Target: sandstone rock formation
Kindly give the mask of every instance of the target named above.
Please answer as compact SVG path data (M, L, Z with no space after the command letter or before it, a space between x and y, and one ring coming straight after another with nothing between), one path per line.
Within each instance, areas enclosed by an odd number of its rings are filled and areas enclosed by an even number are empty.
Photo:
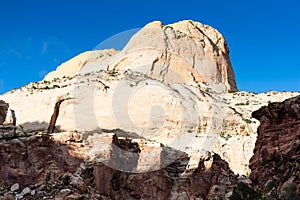
M89 72L90 71L82 70L82 68L91 65L97 65L101 64L101 62L113 55L114 55L119 52L118 51L114 49L109 49L107 50L101 50L89 51L82 53L75 57L69 60L57 67L56 71L51 72L45 76L44 80L49 81L50 81L56 78L71 77L73 77L80 72L85 73Z
M300 171L299 167L300 159L299 149L300 145L300 96L291 98L281 103L271 103L254 112L253 115L256 119L260 120L260 125L258 129L258 135L254 150L254 154L250 161L250 169L252 170L250 178L251 178L255 186L259 188L267 188L277 193L284 189L289 184L295 184L298 190L298 194L300 194Z
M3 125L4 121L5 123L6 118L9 105L4 101L2 100L0 100L0 125Z
M149 76L163 81L164 82L197 84L201 82L207 83L216 82L225 84L228 90L237 91L234 73L230 62L228 46L223 36L215 29L207 25L189 20L185 20L173 24L165 25L158 21L153 22L148 24L132 37L123 50L110 61L108 69L132 69L145 73Z
M16 135L12 128L9 133L4 131L0 138L13 138L19 135L29 136L40 131L46 131L51 123L50 132L61 131L90 131L100 129L110 131L117 129L127 133L134 133L135 137L155 142L187 154L189 159L184 172L188 177L198 167L199 163L207 153L218 153L222 159L228 162L230 169L235 173L241 175L248 175L250 171L248 166L256 138L256 132L259 122L251 117L251 112L270 102L281 101L300 94L289 92L282 93L272 92L257 94L246 92L232 92L237 90L233 73L229 58L229 51L224 37L217 31L211 27L192 21L185 21L165 26L158 22L150 23L142 29L133 37L122 51L110 50L95 51L84 53L63 64L55 71L48 74L43 81L31 83L16 90L11 91L1 96L18 114L18 127ZM145 172L152 168L160 169L160 165L153 165L160 162L156 154L149 154L142 151L139 158L155 162L139 165L138 172ZM98 148L94 148L92 152L97 152ZM105 145L105 138L100 138ZM159 147L155 153L160 152Z
M44 80L50 81L55 78L72 77L78 74L84 74L101 70L129 69L145 73L150 77L169 83L187 83L196 85L200 82L209 84L214 83L221 83L225 85L228 90L237 91L237 87L233 70L230 60L228 47L225 38L215 29L209 26L190 20L180 21L180 22L164 26L161 22L157 21L148 24L135 34L121 52L112 49L108 50L86 52L79 55L58 67L56 71L49 73Z
M187 149L197 157L201 145L206 138L205 134L209 132L213 126L217 128L214 132L219 139L211 142L216 143L214 148L210 147L206 150L212 150L218 153L224 159L229 162L230 168L237 174L249 174L248 164L253 150L256 137L256 129L259 123L251 117L251 112L263 105L267 105L268 101L277 102L296 95L299 93L281 93L273 92L258 94L244 92L230 93L225 93L218 104L210 108L210 92L202 92L196 88L189 92L187 88L175 86L174 90L170 87L159 84L148 77L134 76L133 72L119 71L115 74L102 71L88 75L79 75L74 78L64 78L49 82L32 83L17 90L5 94L2 98L9 103L18 115L18 124L23 127L24 132L42 131L47 130L55 105L59 99L70 97L74 98L62 102L56 124L56 129L69 130L93 130L99 127L103 129L114 129L118 128L128 132L134 132L143 136L151 129L150 133L158 133L147 136L162 143L171 143L176 133L180 133L182 127L190 125L190 132L195 134L186 136L197 136L193 149ZM154 110L152 117L160 119L159 109L165 110L168 122L158 126L150 123L148 115ZM197 105L198 110L191 115L178 115L178 110L186 109L191 111L192 105ZM200 98L202 102L185 100L175 91L179 90L185 96ZM219 119L223 123L213 124L211 118ZM123 95L124 91L132 95L131 99ZM131 123L128 123L128 114L126 110L130 113ZM187 123L180 117L184 116L188 117ZM183 148L190 146L186 143L181 150L187 151ZM201 120L198 126L198 115ZM211 115L216 111L219 115ZM198 157L194 163L200 162ZM151 100L151 95L157 99ZM162 108L154 106L160 104ZM183 102L183 107L178 103ZM225 108L220 110L220 105ZM119 104L123 106L114 107ZM154 130L155 126L160 127Z
M11 125L15 126L16 124L16 118L15 111L9 108L9 104L2 100L0 100L0 125Z
M55 144L52 140L47 137L41 136L34 136L27 138L10 140L6 141L1 141L0 149L1 165L1 170L0 174L1 178L11 182L17 182L23 185L28 185L33 183L44 182L58 178L61 174L67 171L74 172L78 167L80 163L80 157L72 156L68 155L76 152L71 151L70 147L63 145L59 145ZM84 151L81 151L76 154L84 154Z
M100 133L92 132L79 134L74 132L66 132L49 135L40 134L27 137L20 137L16 139L4 141L0 141L0 155L3 162L0 163L0 180L6 180L6 182L0 182L1 189L0 198L24 196L25 198L57 197L66 198L73 193L79 198L93 198L100 195L112 199L181 199L200 198L205 199L220 198L224 198L226 193L230 192L237 181L237 177L231 172L227 163L220 158L217 154L208 156L200 161L196 170L185 176L183 174L189 159L187 154L170 149L161 151L160 158L163 162L167 159L171 159L173 153L180 153L181 157L170 164L152 172L138 173L133 173L123 172L105 165L105 162L100 162L96 158L100 156L108 155L107 159L114 164L132 165L134 167L143 166L147 166L149 160L143 158L143 154L145 154L154 147L164 149L162 145L149 142L141 139L128 139L117 136L113 133ZM129 152L135 153L136 156L129 158L125 158L114 149L114 146ZM99 141L106 142L109 151L107 153L104 147L97 142L96 137ZM97 146L98 152L91 151ZM154 166L160 163L150 163ZM12 186L13 183L19 183L16 185Z

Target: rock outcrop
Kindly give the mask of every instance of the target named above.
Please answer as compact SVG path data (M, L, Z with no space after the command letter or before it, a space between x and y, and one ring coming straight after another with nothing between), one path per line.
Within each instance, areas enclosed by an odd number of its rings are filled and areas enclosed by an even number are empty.
M22 126L24 132L42 131L47 130L55 105L59 99L70 97L74 98L62 102L59 108L59 113L55 125L57 130L93 130L98 128L105 129L121 129L128 132L134 132L141 135L148 132L157 134L144 135L162 143L169 143L181 132L183 127L189 127L192 138L197 135L193 149L188 147L189 154L194 154L197 158L198 153L193 153L202 148L203 140L208 132L214 130L209 127L217 127L214 131L217 140L214 148L210 146L207 150L216 152L229 163L231 169L238 174L249 174L248 164L253 150L256 137L256 129L259 124L257 120L251 117L251 112L268 103L268 101L277 102L299 94L297 93L283 93L273 92L258 94L244 92L226 93L220 98L220 102L211 107L212 100L210 91L202 91L197 88L181 86L170 87L159 84L148 77L136 76L131 72L118 71L114 74L104 71L84 75L79 75L74 78L64 78L36 83L32 83L17 90L3 95L2 99L9 103L18 115L18 125ZM157 125L151 123L149 115L153 109L159 111L160 108L154 105L161 105L161 109L164 109L167 115L167 119L163 118L157 113L153 112L153 119L158 119L157 122L164 120L163 126L157 129L152 129ZM185 96L193 97L194 102L183 98ZM179 115L177 112L185 109L189 111ZM187 151L183 149L191 144L186 143L181 150ZM132 94L132 98L127 97L123 94ZM186 122L182 116L190 117ZM128 123L128 114L132 122ZM191 109L198 107L198 112ZM219 119L219 121L212 120L212 118ZM195 163L200 162L196 158ZM216 116L211 113L218 113Z
M0 100L0 125L11 125L15 126L16 124L16 118L15 111L9 108L9 104L2 100Z
M281 101L299 94L290 92L282 93L271 92L259 94L245 92L231 92L237 89L229 58L229 51L224 37L217 31L211 27L192 21L183 21L178 23L165 26L158 22L150 23L134 35L122 51L110 50L95 51L84 53L59 66L56 71L49 73L44 80L36 83L31 83L16 90L11 91L1 96L17 113L20 133L25 135L49 129L49 132L70 131L91 131L96 129L111 130L119 129L125 132L134 133L143 138L160 143L186 153L191 157L187 170L196 168L202 156L209 152L216 152L229 163L229 167L237 174L249 174L249 162L254 146L258 121L251 117L251 112L269 102ZM13 138L14 134L3 133L4 138Z
M159 20L148 24L133 36L123 50L113 58L109 64L109 69L133 69L145 73L149 76L160 80L164 82L179 83L187 83L196 85L200 82L211 84L212 82L223 83L229 91L237 91L234 73L231 64L229 57L229 50L225 39L217 30L209 26L190 20L186 20L164 26Z
M228 164L216 154L208 156L200 160L196 169L187 174L183 174L189 159L187 154L168 148L164 149L163 145L139 139L131 139L120 137L113 133L98 133L94 132L84 133L67 132L49 135L39 134L28 137L20 137L12 140L0 141L0 154L2 161L0 165L0 187L1 191L0 198L7 198L12 197L16 198L23 197L27 199L47 197L64 198L72 194L79 198L86 199L98 197L113 199L181 199L200 198L205 199L224 198L226 193L230 192L237 181L237 177L229 168ZM158 166L158 169L151 172L135 173L120 171L112 166L131 166L137 168L141 166L149 166L149 161L145 156L155 149L161 149L159 156L162 162L150 163L154 167L161 165L168 159L173 159L173 153L182 155L173 162L165 166ZM133 157L126 157L122 154L118 154L116 147L134 155ZM106 165L103 159L107 159L111 164ZM107 143L107 149L99 142ZM96 138L101 139L97 142Z
M15 139L4 141L2 139L0 146L0 154L1 160L0 169L0 177L5 180L12 182L17 182L24 186L56 179L64 173L68 171L69 172L74 173L79 166L80 162L80 157L85 153L84 150L77 151L66 145L61 144L57 144L50 138L45 135L35 135L37 136L24 137L20 139ZM71 134L67 136L69 140L77 141L75 136Z
M189 20L186 20L164 26L161 22L157 21L148 24L135 34L121 52L112 49L108 50L92 51L83 53L68 61L59 66L56 71L49 73L44 80L50 81L55 78L72 77L78 74L84 74L101 70L129 69L147 74L150 77L169 83L189 83L197 86L199 82L208 84L217 83L223 83L229 91L237 91L235 77L229 56L229 50L225 38L213 27Z
M0 100L0 125L4 125L3 124L6 120L8 109L9 108L9 104L2 100Z
M96 65L96 66L100 64L105 60L113 55L117 54L118 52L117 50L113 49L110 49L106 50L101 50L87 51L78 55L75 57L58 66L56 70L46 75L44 79L46 81L51 81L56 78L71 77L73 77L79 73L79 72L83 73L87 73L90 71L81 69L84 68L89 68L88 66L92 65Z
M250 177L256 187L261 188L266 188L271 189L278 193L282 190L289 184L295 184L298 190L298 194L300 194L300 170L299 166L300 160L300 95L280 103L271 103L254 112L252 116L260 121L260 125L258 129L258 135L254 150L254 154L250 161L250 168L252 171Z

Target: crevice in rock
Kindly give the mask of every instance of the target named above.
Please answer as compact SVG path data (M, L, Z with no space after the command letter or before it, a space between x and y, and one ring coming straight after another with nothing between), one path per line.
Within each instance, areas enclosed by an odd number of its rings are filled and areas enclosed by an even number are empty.
M74 98L69 97L67 98L63 98L58 100L55 104L53 113L51 117L47 132L48 133L54 133L55 129L56 129L55 126L57 119L59 115L59 112L60 106L62 103L64 101L69 100Z
M158 56L152 63L151 68L151 72L150 70L151 75L153 75L154 69L154 67L157 61L158 63L159 59Z

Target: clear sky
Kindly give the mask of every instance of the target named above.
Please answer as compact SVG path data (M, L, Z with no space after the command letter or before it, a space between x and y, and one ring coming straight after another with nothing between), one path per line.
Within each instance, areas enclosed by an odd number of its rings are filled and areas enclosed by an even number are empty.
M190 19L210 25L216 28L226 37L230 50L230 55L236 77L239 90L262 92L271 90L282 91L300 91L300 1L296 0L253 0L249 1L237 0L226 0L165 1L161 0L141 1L105 1L97 0L91 1L65 0L37 1L19 0L0 0L0 94L13 88L17 88L32 81L40 81L46 73L55 69L58 65L82 52L92 49L104 40L120 32L135 28L139 28L152 21L159 20L166 24L186 19Z

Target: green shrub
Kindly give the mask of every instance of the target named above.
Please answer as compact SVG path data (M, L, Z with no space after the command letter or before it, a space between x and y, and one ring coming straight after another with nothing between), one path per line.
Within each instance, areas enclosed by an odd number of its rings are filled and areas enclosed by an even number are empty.
M59 85L53 85L52 89L53 87L53 89L57 88L61 88L60 87Z
M235 106L242 106L249 105L249 101L244 102L236 103Z
M41 89L46 89L44 90L49 89L51 88L49 86L45 86L45 87Z
M229 199L232 200L260 200L262 197L262 195L260 191L256 191L252 188L250 187L246 184L242 182L240 182L234 189L232 195Z
M281 194L281 198L284 200L298 200L300 199L300 195L298 194L297 193L297 187L296 183L291 183L287 184L285 188L283 190Z
M249 124L253 122L249 119L244 119L245 122Z
M69 185L71 180L71 177L67 174L65 174L62 179L63 179L63 184L65 185Z

